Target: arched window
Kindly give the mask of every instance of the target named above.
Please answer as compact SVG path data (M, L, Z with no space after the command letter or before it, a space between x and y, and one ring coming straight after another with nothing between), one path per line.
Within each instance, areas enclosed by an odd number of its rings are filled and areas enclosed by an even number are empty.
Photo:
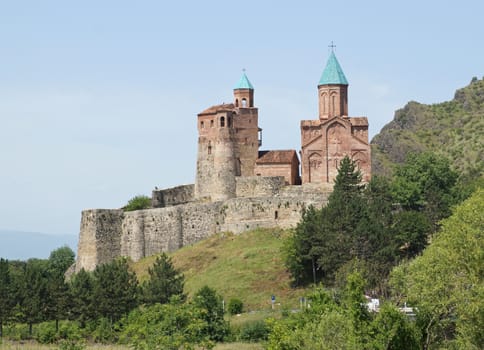
M210 127L213 127L214 126L214 122L212 119L210 122Z
M238 107L239 107L239 102L237 98L235 101L235 106Z
M277 209L274 213L274 219L276 219L277 221L278 217L278 212Z
M204 127L204 121L201 121L200 126L203 130Z
M322 104L323 114L326 114L327 112L327 97L326 93L323 93L322 96Z
M220 125L221 127L225 127L225 117L221 117L220 120Z
M242 101L242 107L245 107L243 108L247 107L247 102L246 98L243 98Z
M209 156L212 152L212 149L211 142L209 142L208 147L208 154Z
M331 101L332 105L331 107L332 111L332 115L334 116L336 112L335 109L336 106L335 101L336 96L334 95L331 96Z

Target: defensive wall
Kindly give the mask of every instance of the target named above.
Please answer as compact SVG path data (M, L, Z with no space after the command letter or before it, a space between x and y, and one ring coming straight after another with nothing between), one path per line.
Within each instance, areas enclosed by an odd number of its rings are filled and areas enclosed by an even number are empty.
M76 273L82 269L93 270L97 265L111 261L121 255L137 261L144 257L163 252L170 252L194 243L219 232L232 232L236 234L257 228L269 228L274 227L287 228L294 227L300 220L303 208L312 205L320 207L326 204L329 191L313 184L298 186L284 186L284 177L254 177L237 177L236 186L237 197L222 201L210 202L194 202L189 193L193 194L193 185L186 185L164 190L154 190L152 200L154 208L128 212L118 209L89 209L82 212L77 262L75 268Z

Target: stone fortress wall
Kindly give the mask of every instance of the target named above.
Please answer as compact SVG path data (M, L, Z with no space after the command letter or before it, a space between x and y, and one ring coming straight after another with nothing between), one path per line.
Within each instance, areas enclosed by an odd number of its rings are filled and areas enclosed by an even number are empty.
M201 240L219 232L231 232L238 234L248 230L274 227L287 228L294 227L300 220L303 208L313 205L319 207L326 204L329 192L321 187L308 185L298 186L285 186L283 177L236 177L236 189L237 197L222 201L210 202L193 201L193 185L185 185L163 190L155 190L152 195L153 209L125 212L121 209L97 209L83 210L82 215L78 251L78 257L75 268L76 273L82 269L92 270L98 265L111 261L120 256L128 257L135 261L154 254L173 251Z

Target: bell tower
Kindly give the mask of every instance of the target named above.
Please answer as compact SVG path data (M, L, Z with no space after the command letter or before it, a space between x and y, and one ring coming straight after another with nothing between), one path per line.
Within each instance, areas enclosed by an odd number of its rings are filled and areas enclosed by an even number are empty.
M237 175L244 176L254 176L254 171L255 163L258 158L258 151L261 144L261 139L260 137L262 129L258 128L258 110L254 105L254 88L247 76L244 69L240 79L233 89L234 97L234 108L235 106L234 120L236 151L236 161L239 171Z
M239 81L234 88L234 104L236 108L243 108L254 107L254 88L248 79L247 75L245 73L245 68L241 77Z
M336 116L341 117L348 117L348 100L347 95L348 87L348 83L341 67L335 55L333 50L332 50L318 85L319 109L319 119L330 119ZM330 46L333 48L334 45Z

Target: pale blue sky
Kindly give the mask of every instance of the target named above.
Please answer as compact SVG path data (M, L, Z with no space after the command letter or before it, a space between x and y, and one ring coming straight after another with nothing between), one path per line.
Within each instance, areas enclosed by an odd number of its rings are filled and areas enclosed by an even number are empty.
M328 43L335 41L336 54L349 82L349 111L352 116L368 116L372 137L392 118L394 111L410 100L431 104L451 99L455 90L468 84L473 76L484 76L484 1L479 1L243 1L13 1L0 1L0 228L52 233L78 234L81 209L119 207L136 194L150 194L154 186L167 187L194 181L197 147L196 114L211 105L232 101L232 88L245 68L254 87L265 149L300 148L299 120L317 118L317 85L328 56Z

